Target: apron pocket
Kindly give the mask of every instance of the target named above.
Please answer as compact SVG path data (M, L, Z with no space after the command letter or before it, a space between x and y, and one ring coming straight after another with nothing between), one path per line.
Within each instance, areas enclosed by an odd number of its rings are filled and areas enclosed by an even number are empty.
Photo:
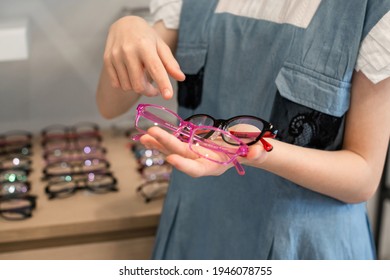
M349 108L350 90L350 83L337 80L297 65L286 63L280 71L276 79L277 90L278 89L273 106L271 121L279 130L278 134L278 138L282 141L300 146L328 150L340 149L342 141L342 131L343 117Z
M205 65L207 50L206 52L206 48L187 49L183 49L179 48L176 55L178 61L183 72L185 73L186 77L185 81L181 82L178 82L178 104L183 107L190 109L195 109L201 104L202 98L204 66Z

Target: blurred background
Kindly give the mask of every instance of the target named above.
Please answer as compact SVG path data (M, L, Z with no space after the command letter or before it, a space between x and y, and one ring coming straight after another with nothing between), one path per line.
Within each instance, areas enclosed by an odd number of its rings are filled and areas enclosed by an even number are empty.
M0 28L16 21L27 22L19 31L26 29L28 57L24 59L0 61L0 131L5 131L13 129L29 129L33 131L38 131L43 127L54 123L65 124L71 124L81 121L94 121L104 125L117 122L132 124L133 112L112 121L106 121L99 116L95 101L95 92L102 64L102 60L106 37L110 24L123 15L133 13L147 16L149 0L84 0L80 1L72 0L65 1L51 0L0 0ZM175 99L164 105L175 108ZM163 99L153 100L153 103L164 103Z

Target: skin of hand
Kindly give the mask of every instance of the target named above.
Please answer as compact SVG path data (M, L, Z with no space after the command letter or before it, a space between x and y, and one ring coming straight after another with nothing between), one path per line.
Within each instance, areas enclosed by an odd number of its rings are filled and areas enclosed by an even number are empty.
M138 99L140 95L151 96L156 96L160 94L166 99L172 98L173 94L173 89L170 81L170 77L179 81L184 81L185 77L172 53L176 47L177 31L165 28L163 22L157 22L152 28L143 18L134 16L126 16L113 23L110 28L107 39L104 54L104 65L101 74L96 95L98 108L103 117L108 118L113 118L124 113L133 106ZM153 80L157 86L152 85Z
M274 147L270 154L265 151L260 143L251 146L247 157L238 159L243 164L264 169L283 177L311 190L324 194L347 203L358 203L366 201L371 198L377 189L382 172L390 135L390 117L390 99L388 95L390 91L390 78L374 85L362 72L356 72L353 76L351 105L346 117L346 127L342 151L325 151L301 147L293 145L272 139L267 139ZM148 134L141 137L141 142L149 147L158 149L167 155L167 161L179 170L193 177L208 176L218 176L234 165L220 165L198 157L190 151L187 144L181 142L172 135L156 127L148 130Z
M234 166L233 164L228 164L228 165L216 163L199 156L190 150L188 143L182 142L175 136L157 127L153 127L147 130L148 133L144 135L140 138L141 143L147 147L156 149L167 155L166 159L171 165L193 177L210 176L217 176L223 174L225 171ZM210 150L208 153L212 153L215 155L219 155Z

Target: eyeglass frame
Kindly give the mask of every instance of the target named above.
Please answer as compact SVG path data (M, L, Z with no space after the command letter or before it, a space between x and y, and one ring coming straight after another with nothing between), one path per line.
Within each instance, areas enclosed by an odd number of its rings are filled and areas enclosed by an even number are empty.
M227 126L232 122L236 120L245 118L249 119L253 119L263 123L264 127L262 130L254 140L245 144L249 146L254 144L260 141L267 152L272 152L273 146L263 138L276 138L278 131L271 123L264 120L256 116L250 115L239 115L226 119L217 119L207 114L196 114L186 118L185 121L191 122L191 119L199 117L206 117L212 120L213 124L212 126L228 131L233 135L237 136L241 132L236 132L229 130L227 130ZM211 134L205 136L206 139L211 136ZM224 138L222 139L226 142Z
M23 171L30 172L32 168L32 161L31 157L25 155L19 154L8 154L6 155L1 155L0 158L0 172L2 173L3 171L10 170L21 170ZM9 166L4 166L4 161L7 160L13 163L13 165L8 167ZM25 164L14 164L14 162L12 162L16 159L23 161L21 162Z
M59 159L67 160L72 159L79 156L84 157L93 155L94 157L96 152L99 156L101 156L105 155L107 153L107 149L105 147L98 145L100 146L88 146L77 148L61 149L45 150L42 157L48 162L56 161ZM91 153L85 153L85 148L88 148L87 147L91 149ZM60 155L56 155L57 150L58 151L62 154Z
M83 155L78 155L60 156L57 158L49 159L45 158L46 165L47 165L66 162L69 163L73 161L82 161L94 159L97 160L106 160L106 155L104 154L90 155L92 154L85 154Z
M109 161L107 159L103 158L98 158L92 157L90 158L85 158L80 161L86 162L84 161L89 160L98 160L100 161L105 165L101 168L99 168L91 170L82 170L82 165L78 164L74 164L74 162L72 166L72 160L66 160L49 163L43 168L43 175L42 180L49 179L52 177L58 176L62 176L70 174L75 175L81 175L90 173L103 172L108 172L109 169L111 165ZM51 169L55 165L62 164L60 163L65 163L69 165L70 165L71 172L65 172L67 171L56 173L52 173L48 171L50 167ZM80 170L81 168L81 171L77 171L75 170Z
M0 195L5 196L13 195L24 194L28 193L31 189L31 183L28 181L19 181L17 180L13 182L7 181L0 182ZM9 185L19 185L17 189L16 187L16 192L9 192ZM3 192L5 192L8 187L8 192L7 192L3 194ZM23 189L20 189L24 187L24 191Z
M92 193L101 194L111 192L116 192L120 189L117 188L117 180L115 176L110 172L87 172L82 174L70 174L55 176L51 178L45 187L45 192L49 199L60 198L64 198L75 194L77 191L86 190ZM94 188L87 185L88 179L84 177L85 178L77 178L73 181L74 185L73 187L69 188L70 192L66 192L67 196L61 196L61 193L65 193L65 191L61 191L53 192L55 191L50 191L50 187L55 184L66 183L71 183L64 180L52 181L59 177L74 176L86 175L87 178L90 173L92 173L95 175L99 175L109 177L112 181L109 187L106 187L107 192L97 192ZM83 184L85 185L80 185L80 183Z
M142 183L136 188L136 192L141 195L144 199L145 203L148 203L152 201L153 200L161 199L166 196L166 191L156 196L150 196L145 193L147 192L144 192L145 187L146 187L152 184L166 185L168 186L170 181L169 179L163 178L157 178L159 179L152 180L148 180Z
M0 216L1 216L6 220L11 220L15 221L18 220L22 220L33 217L32 216L32 210L36 209L36 204L37 196L29 194L24 194L20 195L14 195L0 196L0 205L2 202L6 202L10 200L27 200L30 204L30 206L26 206L20 207L13 209L1 209L1 206L0 209ZM15 219L7 217L8 216L3 215L3 213L18 213L23 215L19 218L15 218Z
M91 122L83 122L73 125L65 125L59 124L51 125L46 127L41 131L41 135L44 140L55 139L72 139L82 137L88 138L95 137L101 137L100 130L98 124ZM77 128L82 128L84 127L88 127L92 129L86 132L83 131L79 132ZM56 130L64 132L61 134L50 134L51 130L56 131Z
M0 134L0 155L16 154L25 155L31 155L32 143L33 136L31 132L22 130L12 130L5 133ZM12 139L14 137L25 137L22 139Z
M146 133L146 131L138 125L139 120L141 116L156 123L157 123L174 132L173 135L177 137L180 140L188 143L191 150L198 155L213 162L226 165L227 164L233 163L237 171L240 175L244 175L245 171L241 164L238 162L237 157L240 156L245 157L249 150L248 146L238 138L227 131L211 126L198 126L181 118L180 116L171 110L163 106L152 104L140 103L137 107L137 112L134 126L142 133ZM239 145L235 153L229 153L222 147L216 144L212 145L208 145L208 147L203 147L218 152L224 153L229 159L228 161L221 162L205 156L195 151L192 147L190 139L196 138L200 142L206 143L204 138L195 136L194 133L198 129L203 129L212 130L220 134L225 134L236 141ZM145 107L151 107L166 111L176 117L179 122L178 126L174 126L170 123L149 112L145 115ZM137 141L143 135L133 135L133 140ZM185 138L181 136L187 136Z
M170 179L170 178L172 171L172 167L173 166L166 162L164 164L160 165L144 166L140 167L139 166L137 170L139 173L145 180L149 181L159 179Z
M15 143L19 144L20 143L24 144L26 143L31 144L33 136L31 132L22 130L12 130L5 133L1 133L0 136L0 147L5 146L13 145ZM21 140L7 140L7 138L17 137L20 136L25 137L25 139Z
M26 170L22 169L15 169L12 168L8 169L0 170L0 182L4 183L5 182L10 182L10 183L18 181L21 182L26 182L28 178L30 171L30 169ZM13 174L14 176L14 180L10 180L10 178Z

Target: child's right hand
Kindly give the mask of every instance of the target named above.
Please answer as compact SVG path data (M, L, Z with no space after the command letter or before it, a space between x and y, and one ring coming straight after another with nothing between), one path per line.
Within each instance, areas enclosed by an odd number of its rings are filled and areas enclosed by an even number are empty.
M168 76L170 76L177 80L184 80L185 76L181 70L178 63L174 57L169 46L165 43L156 30L157 29L152 27L142 18L134 16L126 16L113 23L110 28L106 44L104 55L104 67L109 76L112 87L127 91L131 91L148 96L157 96L160 92L165 99L170 99L173 94L173 88ZM155 81L156 85L155 87L151 81ZM160 21L158 24L163 25Z

